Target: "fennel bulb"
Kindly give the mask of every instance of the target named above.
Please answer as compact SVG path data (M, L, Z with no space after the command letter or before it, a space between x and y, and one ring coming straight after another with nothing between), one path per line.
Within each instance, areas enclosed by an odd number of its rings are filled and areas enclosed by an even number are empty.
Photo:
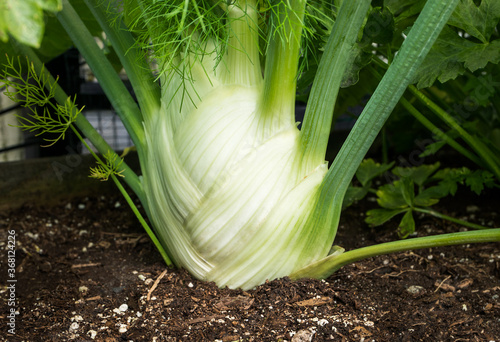
M313 211L320 185L327 171L327 164L323 163L306 172L300 166L299 130L293 122L266 124L262 114L261 100L265 95L262 81L250 86L224 82L217 72L210 76L211 85L206 85L196 102L181 109L168 99L162 102L161 113L144 126L148 138L147 165L143 178L152 219L158 233L174 263L201 279L215 282L220 286L251 288L268 280L285 276L318 258L326 255L333 241L325 241L311 250L307 249L308 234L312 233L307 224L308 217ZM206 74L199 73L193 84L207 82ZM294 113L273 113L272 117L291 117Z

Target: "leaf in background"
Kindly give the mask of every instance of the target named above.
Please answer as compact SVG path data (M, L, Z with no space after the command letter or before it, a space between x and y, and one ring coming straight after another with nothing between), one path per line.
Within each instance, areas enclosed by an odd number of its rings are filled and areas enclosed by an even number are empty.
M429 177L440 167L440 163L438 162L431 165L424 164L417 167L403 168L405 167L397 167L392 170L394 174L402 178L409 178L413 180L418 186L422 186Z
M439 186L448 191L451 195L455 194L458 188L458 183L462 183L463 179L466 174L470 173L470 170L464 167L460 169L452 169L448 168L440 170L435 174L433 178L440 179Z
M387 7L394 15L398 17L399 20L405 19L416 15L420 13L422 9L426 2L426 0L384 0L384 7Z
M378 209L374 209L367 211L366 216L365 222L371 225L372 226L377 226L382 224L388 221L395 216L408 210L407 208L403 209L390 209L376 208Z
M414 184L413 180L410 178L402 178L399 182L398 184L400 188L401 193L406 203L409 207L413 207L414 197L415 197Z
M403 196L401 189L400 181L396 181L392 184L387 184L382 186L376 191L377 197L377 201L380 206L387 209L400 209L405 208L408 206Z
M494 176L491 172L484 170L476 170L468 175L465 179L465 183L470 187L470 189L478 195L483 191L485 186L490 188L494 186L495 182Z
M356 201L358 201L364 198L368 192L368 189L363 187L357 187L349 186L344 197L343 204L343 209L344 209L351 205Z
M344 74L341 83L341 88L346 88L351 86L355 84L359 81L359 73L365 66L369 64L373 56L372 52L367 52L362 49L357 43L352 48Z
M63 53L67 50L73 45L72 41L66 33L64 29L55 16L51 15L47 15L47 21L45 32L40 48L36 50L42 61L48 61L54 57L59 55Z
M359 181L363 186L367 186L372 179L381 175L388 170L394 165L394 162L388 164L384 164L376 163L373 159L369 158L370 159L364 159L356 172L356 176Z
M429 87L437 80L443 83L465 73L466 69L472 72L478 69L483 68L489 63L496 64L500 62L500 40L495 40L485 43L477 43L462 37L448 26L445 26L417 73L414 81L419 89Z
M368 16L367 20L363 29L363 36L361 40L361 45L364 47L370 46L371 48L372 43L381 44L388 44L392 42L394 34L395 25L393 16L390 10L386 8L374 7L370 12Z
M0 38L3 42L7 42L11 34L18 42L37 48L40 46L44 32L45 27L44 14L44 10L56 12L62 9L62 0L4 0L0 5Z
M61 3L61 0L30 0L25 3L38 4L42 4L40 11L41 18L44 23L44 30L42 30L43 37L41 39L35 52L43 62L47 62L71 48L73 43L56 17L53 12L59 9L56 5ZM101 38L102 34L102 30L100 26L93 16L91 12L84 2L80 0L69 0L93 36ZM4 42L0 41L0 66L7 62L6 55L13 56L18 54L15 47L16 42L12 40ZM1 9L3 0L0 0L0 38L2 33L2 24L7 22L3 16L8 15ZM33 46L21 40L14 36L18 43L23 43L27 45ZM114 63L115 69L121 69L121 67ZM117 60L115 59L111 54L111 61ZM33 6L31 10L34 11L37 7ZM24 2L20 0L14 0L17 2ZM43 9L50 11L44 13Z
M421 192L414 198L414 202L415 206L428 207L438 203L440 198L447 196L449 194L449 190L447 186L442 186L436 185L438 186L433 186L426 189Z
M409 235L415 232L415 223L412 212L411 210L410 210L406 212L401 221L398 228L398 234L401 239L407 238Z
M465 31L470 35L478 39L484 43L488 43L500 19L500 1L496 0L482 0L479 6L476 6L473 0L461 0L448 22L448 25L454 26Z
M423 158L428 156L433 155L437 152L443 147L448 144L443 140L438 140L437 136L436 138L435 136L434 139L437 140L433 143L426 145L424 151L420 154L419 155L420 158Z

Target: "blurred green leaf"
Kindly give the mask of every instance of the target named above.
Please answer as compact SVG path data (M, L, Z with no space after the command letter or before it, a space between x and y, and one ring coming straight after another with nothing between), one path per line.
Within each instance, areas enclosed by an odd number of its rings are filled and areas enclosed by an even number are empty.
M22 43L36 48L40 47L45 28L44 14L44 10L56 12L62 9L62 0L3 0L0 4L0 38L3 42L7 42L10 35L18 41Z
M413 180L410 178L402 178L398 183L402 196L409 207L413 207L414 197L415 197L414 184Z
M402 178L409 178L414 181L414 183L421 187L433 173L440 167L440 163L438 162L432 164L424 164L417 167L395 167L392 171L394 174Z
M399 209L406 208L407 204L402 194L400 181L396 181L392 184L387 184L380 187L376 192L377 196L378 196L377 201L380 206L387 209Z
M465 183L470 187L470 189L478 195L482 192L485 186L490 187L494 185L495 180L494 176L491 172L484 170L476 170L468 175L465 179Z
M374 7L370 12L366 21L365 25L363 29L363 35L361 43L364 47L369 45L371 48L372 43L381 44L390 44L393 39L395 26L393 14L389 10L388 8Z
M368 188L360 187L355 187L349 186L344 197L343 205L343 209L351 205L355 202L360 200L364 198L368 192Z
M414 206L427 207L437 204L439 202L439 198L445 197L450 194L446 187L437 186L433 186L424 190L414 197Z
M411 210L406 212L401 221L398 228L398 234L401 239L407 238L409 235L415 232L415 222L414 220L412 211Z
M364 159L356 172L356 176L358 180L363 186L367 186L371 180L381 175L391 168L394 164L394 162L387 164L381 164L376 162L372 159Z
M378 209L374 209L367 211L366 216L365 222L373 226L378 226L388 221L395 216L404 212L408 210L407 208L403 209L390 209L376 208Z

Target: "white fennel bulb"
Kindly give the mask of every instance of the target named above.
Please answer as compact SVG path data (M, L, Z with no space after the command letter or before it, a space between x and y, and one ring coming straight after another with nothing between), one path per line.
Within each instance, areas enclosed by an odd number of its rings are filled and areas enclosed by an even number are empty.
M220 286L248 289L272 279L285 276L327 255L332 243L317 231L323 228L311 227L309 220L318 199L320 187L328 169L326 163L304 168L300 134L294 119L294 76L285 88L291 94L283 100L273 101L275 94L268 92L260 69L258 44L254 41L256 34L254 12L249 6L244 12L239 8L228 8L229 15L236 19L231 22L231 30L237 37L230 37L228 46L239 44L244 48L230 49L216 68L210 54L201 58L186 54L177 60L178 66L161 77L163 87L161 110L144 123L148 149L143 178L149 213L159 237L175 264L186 269L199 279L216 282ZM178 71L182 68L190 69L188 83Z

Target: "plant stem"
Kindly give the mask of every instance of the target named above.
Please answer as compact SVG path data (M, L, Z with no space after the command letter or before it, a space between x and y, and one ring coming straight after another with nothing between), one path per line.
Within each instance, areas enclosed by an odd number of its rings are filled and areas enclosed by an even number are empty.
M257 5L253 0L241 0L228 6L228 33L227 52L224 58L225 62L221 69L222 74L221 78L225 84L236 84L250 86L254 86L262 82L262 74L259 57L259 35Z
M98 79L100 84L130 135L133 142L139 151L144 145L144 130L142 124L142 113L121 80L104 54L100 49L92 36L68 0L63 0L63 9L57 15L57 17L78 49L85 59Z
M414 76L457 4L459 0L437 0L427 2L403 44L399 52L361 114L332 164L323 182L314 212L309 218L308 226L324 230L314 235L317 239L325 239L332 242L336 234L341 213L343 199L346 191L361 162L389 116ZM307 248L313 248L315 242L311 241Z
M144 54L139 51L132 35L127 29L120 17L120 13L110 13L112 6L109 6L109 0L104 3L99 0L84 0L88 7L106 34L106 38L109 39L119 58L133 87L135 95L136 95L143 115L148 116L156 114L160 107L160 90L159 85L155 82L149 66L146 62ZM112 15L116 16L114 27L109 24Z
M370 1L363 0L361 1L344 1L340 9L331 34L329 38L315 77L307 105L300 137L303 148L302 156L303 160L303 166L307 171L315 167L324 161L330 134L335 104L342 79L356 40L370 6Z
M297 271L290 275L290 279L298 279L308 277L322 279L326 278L345 265L361 260L375 256L418 249L439 247L444 246L478 243L493 242L500 242L500 228L476 231L471 231L416 238L394 241L356 249L349 251L337 256L327 257L302 269Z
M401 104L425 127L433 134L444 141L458 152L481 167L485 167L484 162L479 158L463 147L447 134L441 130L430 121L407 100L403 96L400 101Z
M488 227L476 224L455 218L451 217L428 208L423 208L413 207L412 209L415 211L431 215L435 217L450 221L470 228L475 229L493 229L490 227Z
M277 5L277 11L273 11L271 19L275 22L269 37L270 41L266 55L264 78L264 87L261 100L262 104L261 112L265 121L271 121L263 124L264 126L271 127L275 129L292 125L295 123L294 112L297 74L300 45L306 1L304 0L291 0L286 3L282 1Z
M451 115L438 106L414 86L409 86L409 89L416 98L434 112L436 115L453 129L457 131L462 139L480 156L490 171L494 173L496 177L500 180L500 160L490 149L477 138L473 136L460 126L459 122Z
M164 248L161 244L156 236L147 223L128 193L117 178L115 174L111 173L111 177L113 181L128 204L152 241L162 256L167 265L170 266L172 263ZM107 167L107 164L101 160L99 156L95 154L91 148L86 142L76 129L71 125L72 130L96 160L100 164L104 167ZM120 174L122 174L122 170L119 170ZM123 165L123 161L121 165Z

